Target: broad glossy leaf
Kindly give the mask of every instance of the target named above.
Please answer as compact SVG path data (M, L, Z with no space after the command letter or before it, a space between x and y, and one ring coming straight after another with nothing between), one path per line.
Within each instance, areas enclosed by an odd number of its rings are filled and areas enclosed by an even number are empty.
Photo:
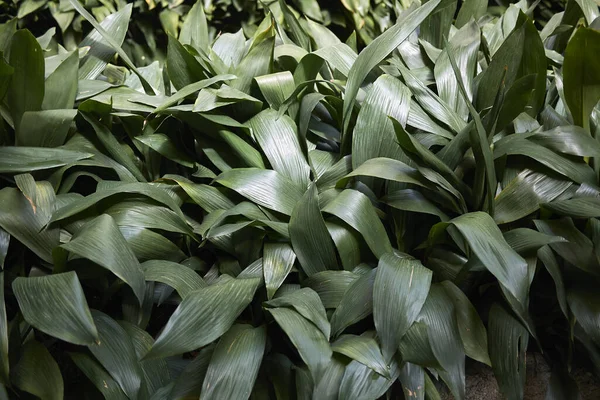
M491 362L489 358L488 351L487 332L476 310L465 294L455 285L449 281L445 281L441 283L449 298L453 301L459 333L463 344L466 355L491 367Z
M428 328L430 344L434 354L441 366L437 371L448 386L456 399L463 399L465 395L465 373L464 368L465 356L457 322L455 316L455 307L450 297L440 284L433 284L417 321L425 324Z
M481 111L485 108L493 106L498 91L504 85L509 89L518 78L531 74L536 74L535 94L530 102L530 115L535 115L542 107L545 94L546 68L547 63L543 45L538 32L532 21L519 11L514 30L509 34L500 47L494 54L489 66L484 72L478 85L477 102L477 109Z
M437 47L442 47L445 37L447 37L450 31L453 19L456 12L457 4L457 0L443 0L422 23L420 26L419 37Z
M109 32L100 24L96 20L77 0L69 0L70 3L80 15L88 21L101 36L103 40L103 44L112 47L113 51L117 53L124 63L129 67L131 71L137 75L142 84L142 85L147 92L152 95L154 92L150 84L146 80L133 63L125 51L121 47L121 42L113 36L115 32ZM124 7L124 11L130 14L132 5L128 5Z
M517 253L525 255L537 252L542 247L549 244L561 242L565 242L567 240L559 236L552 236L527 228L518 228L502 233L507 242Z
M179 354L199 348L215 340L228 330L238 316L250 303L261 280L255 278L245 279L234 279L230 278L206 288L192 292L181 303L172 315L150 351L145 358L156 358Z
M381 201L396 209L420 213L424 213L438 216L443 222L450 218L444 213L434 204L422 194L419 191L411 189L404 189L395 191L382 198Z
M204 6L202 1L197 1L192 7L184 21L179 36L179 41L183 44L191 45L203 51L207 51L209 46L209 39L207 22L204 10Z
M313 290L309 288L302 288L282 295L265 303L268 307L290 307L292 308L319 328L326 338L329 338L330 334L330 326L325 309L317 293Z
M378 269L374 269L362 275L348 284L348 288L344 292L331 318L331 323L332 333L336 336L349 326L360 321L370 315L373 311L373 289Z
M40 147L46 147L48 148L62 146L65 141L73 120L77 114L77 110L67 109L54 110L36 111L29 111L24 113L21 122L21 129L18 136L19 144L23 146Z
M471 20L472 17L476 21L485 14L488 4L485 0L465 0L461 5L460 9L456 18L455 25L457 28L461 28Z
M291 215L289 226L291 241L294 251L298 258L300 265L305 273L310 276L318 272L337 268L337 263L335 249L333 245L331 237L328 232L319 208L316 185L311 184L311 186L297 203Z
M382 157L372 158L367 160L361 165L355 168L351 173L347 175L337 183L336 187L345 187L349 177L360 176L367 176L380 178L397 182L414 184L423 187L432 187L431 183L416 169L400 161L394 159Z
M14 69L9 85L6 97L11 114L17 133L20 132L21 119L25 111L40 111L44 97L44 60L41 47L33 35L27 30L19 30L12 37L10 52L9 63Z
M42 107L45 110L70 109L74 106L78 88L78 78L79 56L78 51L74 51L46 78L45 85L45 92Z
M581 126L587 131L590 129L589 120L592 110L600 98L600 65L597 57L593 57L600 49L600 32L590 28L581 27L569 41L568 45L565 51L565 58L563 67L564 81L564 92L566 101L573 118L575 124Z
M544 234L556 236L566 239L566 242L559 242L550 244L550 246L556 253L575 266L591 274L598 275L600 271L599 262L595 254L592 241L576 228L572 220L567 217L555 220L534 220L535 225L538 230Z
M164 283L175 289L183 299L196 290L204 288L208 286L200 276L193 270L181 264L164 260L150 260L140 264L144 274L145 281L154 281Z
M232 87L245 93L249 93L254 77L264 75L269 73L273 58L274 38L267 38L251 48L248 54L244 57L236 68L234 73L238 78L232 83Z
M388 75L381 75L374 83L361 107L352 136L352 163L355 170L366 161L378 157L385 157L398 160L403 158L402 152L396 142L392 123L387 116L391 116L402 124L406 126L410 101L410 91L400 80Z
M99 338L97 342L87 347L90 351L118 384L124 393L130 398L137 398L142 386L144 377L132 340L125 330L115 321L107 315L93 309L92 314L95 323L98 330Z
M432 277L432 272L426 268L417 260L401 257L390 252L381 256L378 266L373 288L373 316L377 332L382 344L382 352L387 363L389 363L396 352L402 337L416 319L427 297Z
M255 328L249 325L234 325L222 336L213 353L206 374L202 388L201 398L206 399L245 399L249 398L260 367L265 349L267 337L266 325Z
M295 89L294 76L288 71L284 71L256 77L254 77L262 94L269 104L272 109L278 110L287 99L291 96Z
M59 233L57 229L51 228L44 228L48 220L42 212L36 213L31 203L22 192L14 188L5 188L0 191L0 203L2 206L0 209L0 227L25 245L38 256L45 261L51 263L52 261L52 251L59 243ZM12 150L15 147L7 147Z
M310 168L302 152L298 138L296 127L292 119L285 115L280 116L271 108L260 113L248 121L247 123L261 148L275 171L286 177L304 191L308 186Z
M302 197L302 193L293 182L282 175L273 170L265 170L254 168L239 168L224 172L216 178L217 182L237 192L257 204L282 213L290 216L298 200Z
M84 258L88 259L109 270L130 286L138 300L142 305L145 289L144 276L139 263L112 217L102 214L84 225L73 237L70 241L60 246L65 250Z
M349 400L358 399L363 400L372 399L376 399L384 395L389 388L395 381L399 374L399 367L394 359L390 366L389 378L384 377L365 365L357 361L353 361L347 365L340 386L339 400Z
M155 185L144 183L128 183L103 181L104 184L110 185L110 187L97 191L90 195L79 199L59 209L54 213L50 222L57 222L75 215L94 206L102 200L112 196L126 194L145 196L167 206L183 219L185 220L177 202L169 193Z
M455 226L469 246L473 254L521 304L525 306L528 293L527 264L524 259L515 252L506 242L499 228L488 214L479 212L465 214L448 222Z
M79 70L79 79L84 80L94 80L101 74L108 63L115 56L115 51L97 30L93 30L80 44L80 48L89 46L90 50L82 60ZM105 31L110 33L114 41L120 46L123 42L127 32L132 10L132 6L127 6L116 12L106 17L100 24Z
M413 397L417 400L424 400L426 392L425 379L425 375L427 375L422 367L411 363L405 363L400 371L399 380L402 384L402 387L405 397L411 398Z
M14 280L12 285L13 291L19 303L20 309L26 321L36 328L52 336L68 342L80 345L88 345L94 343L98 338L98 333L91 316L83 290L74 271L64 273L38 277L20 277Z
M265 243L263 251L263 269L265 284L267 291L267 296L270 300L284 281L291 270L295 261L296 255L290 245L283 243Z
M389 376L389 368L383 357L379 346L375 339L365 336L347 335L343 335L332 344L332 351L342 354L371 368L372 370L385 377Z
M342 300L346 292L353 282L358 279L360 275L347 271L322 271L312 276L303 282L304 286L310 287L312 289L317 292L325 308L337 308Z
M188 85L206 78L206 76L203 68L197 60L186 49L179 41L171 36L169 36L168 41L166 67L168 72L169 77L174 87L178 90Z
M386 231L369 199L363 194L355 190L347 189L341 193L322 210L336 216L361 233L366 242L373 253L378 258L392 250Z
M89 113L81 113L84 119L91 125L95 132L97 137L106 148L110 155L118 162L126 168L140 181L145 182L146 180L144 176L128 153L125 150L112 133L106 126Z
M498 304L493 304L490 313L488 327L490 359L491 359L495 377L503 394L508 398L522 398L524 393L525 377L526 370L525 365L525 355L529 338L529 335L525 327Z
M332 356L332 351L326 337L323 334L316 326L297 312L287 308L272 308L268 310L289 338L298 351L301 357L308 367L314 380L321 375Z
M499 224L509 223L520 219L534 212L539 209L540 204L549 202L559 196L573 184L571 182L553 177L529 169L525 169L511 180L495 198L494 220Z
M213 77L188 84L183 87L179 88L177 92L168 98L154 109L152 113L159 113L176 104L187 97L190 96L203 89L219 82L236 79L236 75L227 74L222 75L217 75Z
M14 147L5 146L0 148L0 173L7 173L11 174L20 173L27 173L32 171L48 169L59 167L84 159L92 157L91 153L68 150L61 148Z
M440 4L440 0L431 0L424 5L409 13L403 13L396 23L396 24L379 36L362 51L353 65L349 73L344 100L343 115L343 132L347 132L355 99L364 80L371 70L385 58L407 38L436 7Z
M46 347L40 343L32 339L23 346L20 359L11 373L11 379L15 386L24 391L43 399L54 400L59 400L63 399L64 391L63 379L58 365Z

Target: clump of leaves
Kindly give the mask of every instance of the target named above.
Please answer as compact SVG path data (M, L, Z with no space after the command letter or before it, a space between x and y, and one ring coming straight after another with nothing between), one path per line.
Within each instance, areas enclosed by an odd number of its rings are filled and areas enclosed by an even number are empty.
M486 12L487 3L432 0L397 8L398 19L357 54L355 34L341 39L325 26L282 1L267 5L256 28L213 36L202 2L193 5L176 35L168 38L165 62L138 63L125 44L132 7L128 4L100 21L78 1L68 4L95 29L74 48L53 45L52 33L38 37L8 21L0 29L0 177L0 396L31 394L44 399L81 398L95 389L107 399L267 399L316 399L439 398L438 387L444 383L456 399L464 399L466 359L490 365L506 398L523 399L526 350L542 351L554 370L548 394L557 398L578 391L569 373L573 362L599 370L600 297L596 289L600 267L600 145L596 138L600 129L599 12L592 0L568 1L566 12L553 16L540 33L526 1L509 6L499 17ZM361 19L360 2L344 4Z

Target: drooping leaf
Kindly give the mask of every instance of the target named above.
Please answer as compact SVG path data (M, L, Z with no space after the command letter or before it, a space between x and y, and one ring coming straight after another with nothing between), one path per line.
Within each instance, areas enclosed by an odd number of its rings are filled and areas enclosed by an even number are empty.
M79 256L90 260L112 272L130 286L141 305L143 301L145 288L143 272L137 259L118 228L112 217L106 214L102 214L85 225L76 233L70 241L60 246L64 249Z
M263 253L263 269L265 284L267 291L267 296L270 300L279 288L290 272L297 256L290 245L281 243L265 243Z
M234 325L222 336L213 353L206 374L202 388L201 397L205 399L218 399L227 398L246 399L250 397L251 390L254 385L263 356L267 339L265 326L254 328L248 325Z
M75 272L67 272L65 273L39 277L18 278L13 281L12 288L19 303L20 309L26 321L36 328L52 336L68 342L80 345L88 345L93 343L98 339L98 334L90 313L85 296Z
M23 346L20 359L11 373L11 380L19 389L32 394L42 399L57 400L63 399L64 391L63 379L58 365L45 346L34 340L30 340Z
M309 288L302 288L282 295L265 303L268 307L290 307L292 308L319 328L326 338L329 338L330 334L330 326L325 309L317 293L313 290Z

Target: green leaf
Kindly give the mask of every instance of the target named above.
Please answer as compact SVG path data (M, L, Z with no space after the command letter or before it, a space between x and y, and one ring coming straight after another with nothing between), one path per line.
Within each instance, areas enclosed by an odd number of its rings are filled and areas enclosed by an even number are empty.
M512 316L500 306L496 303L491 306L488 327L490 360L491 358L493 371L502 393L508 398L523 398L526 372L525 363L525 359L529 336L527 330Z
M44 60L42 50L39 44L33 35L27 30L19 30L12 37L10 50L9 63L14 69L9 85L7 95L7 101L15 127L16 132L20 133L21 118L26 111L37 111L41 110L44 94Z
M78 87L78 78L79 56L77 51L73 51L46 79L45 84L45 90L44 99L42 105L42 109L46 110L69 109L73 108L77 93Z
M303 270L309 277L321 271L337 268L337 263L335 249L319 208L316 184L311 184L311 186L297 203L292 212L289 225L291 243Z
M64 249L79 256L90 260L113 273L131 287L140 304L143 302L145 289L144 276L139 263L120 231L113 218L106 214L102 214L84 225L73 237L70 241L60 246Z
M360 321L370 315L373 311L373 290L377 272L377 269L373 269L350 282L341 297L339 304L336 304L336 309L331 318L331 323L332 333L336 336L342 332L349 326Z
M336 308L340 305L345 293L353 282L361 276L348 271L323 271L313 275L302 283L317 292L325 308Z
M171 398L177 399L189 397L199 397L207 369L214 350L215 345L209 345L202 349L194 359L190 362L186 366L178 377L174 381L174 385L171 391Z
M143 383L143 373L139 363L131 337L127 333L119 324L107 315L94 309L92 313L96 327L98 328L99 339L96 343L87 347L90 351L118 384L121 389L130 399L137 398Z
M275 171L288 178L294 183L303 191L308 187L310 168L302 152L298 138L295 124L288 116L284 115L279 117L276 111L269 109L258 114L247 122L247 123L261 148Z
M37 213L29 199L18 190L13 188L5 188L0 191L0 203L2 206L0 209L0 227L22 243L24 244L40 258L47 262L52 263L52 252L55 247L59 245L59 233L57 229L51 228L43 229L48 221L43 212ZM49 197L55 193L52 192L43 194ZM6 147L9 149L15 149L12 147ZM50 192L51 188L47 191Z
M168 40L166 66L168 73L168 75L174 87L178 90L186 86L207 78L203 68L200 64L179 41L171 36L168 36Z
M427 375L424 371L422 367L411 363L405 363L400 371L399 380L402 384L402 388L404 393L405 398L415 397L416 400L424 400L427 389L425 385L425 375Z
M266 325L255 328L249 325L234 325L221 338L214 351L203 383L201 395L201 399L245 399L249 398L260 367L264 352L267 338Z
M375 256L379 258L384 254L393 251L385 229L368 197L358 191L348 189L339 194L336 198L326 205L323 211L332 214L336 216L361 233L369 247Z
M168 285L175 289L182 298L185 298L196 290L204 288L208 286L204 280L193 270L183 265L173 262L165 260L150 260L140 264L144 274L145 281L154 281L163 283Z
M110 155L118 162L126 168L140 181L145 182L146 180L144 176L130 156L108 128L102 123L90 114L81 112L81 114L85 120L91 125L95 132L97 137L106 148Z
M496 196L495 201L494 219L498 224L502 224L516 221L534 212L539 209L540 204L549 202L558 197L570 187L573 183L566 180L558 179L543 173L536 172L529 169L524 169L506 185L500 193Z
M152 113L156 114L165 110L171 106L203 89L219 82L236 79L236 75L227 74L222 75L217 75L213 77L188 84L178 89L176 93L168 98L154 109Z
M581 27L570 40L565 51L565 58L563 66L564 86L565 99L573 118L574 123L582 127L589 132L590 130L589 119L593 108L597 103L600 98L600 68L599 61L592 55L600 50L600 32L590 28Z
M441 283L447 294L452 300L454 305L459 333L463 344L466 355L491 367L491 362L489 358L488 351L487 332L476 310L465 294L455 285L449 281L445 281Z
M457 7L457 0L442 0L436 7L428 17L421 23L419 31L419 37L437 47L441 47L444 42L444 38L448 36Z
M265 243L263 253L263 269L265 284L267 291L267 298L271 299L284 281L291 270L296 259L296 255L290 245L283 243Z
M19 303L20 309L26 321L36 328L52 336L68 342L80 345L88 345L94 343L98 338L98 333L91 316L83 290L75 272L68 272L64 273L40 277L16 278L12 284L13 291Z
M73 120L77 114L77 110L66 109L55 110L33 111L28 111L23 114L21 122L21 129L18 135L18 142L20 146L43 147L48 148L62 146L65 141Z
M528 228L517 228L510 231L502 233L508 244L519 254L529 254L537 252L542 247L549 244L561 242L565 242L567 240L558 236L550 236Z
M376 329L382 344L382 352L387 364L391 361L400 343L402 337L416 319L427 297L433 274L417 260L401 257L391 253L381 255L373 288L373 316Z
M151 184L143 183L132 183L112 182L115 184L110 187L100 190L88 196L79 199L59 209L54 213L50 222L57 222L73 216L94 206L100 201L112 196L125 194L145 196L155 201L167 206L177 214L181 219L185 220L177 201L166 192L158 187ZM103 181L104 184L111 181Z
M364 336L348 335L342 335L337 341L332 344L332 351L342 354L367 366L379 374L385 377L389 377L389 368L382 355L381 350L376 341L372 338Z
M254 168L239 168L224 172L215 179L220 184L234 190L243 196L260 205L290 216L298 200L302 197L302 193L293 182L277 172L272 170L265 170Z
M546 69L547 63L543 44L540 38L539 34L532 21L519 11L515 27L494 54L488 68L483 73L479 82L477 96L477 109L481 110L493 106L498 91L504 86L510 88L518 78L531 74L536 74L535 92L529 104L531 108L529 114L535 116L543 105L546 83Z
M209 41L208 28L203 3L202 1L197 1L188 13L187 16L184 20L179 36L179 43L186 45L190 45L202 51L208 51L209 45Z
M23 345L21 356L17 364L11 374L11 379L15 386L24 391L43 399L55 400L59 400L63 399L64 391L63 379L58 365L49 352L42 344L32 339Z
M595 275L599 275L599 262L594 251L594 246L591 240L576 228L573 222L569 217L556 220L534 220L535 225L538 230L544 234L556 236L566 239L566 242L559 242L550 244L550 246L556 253L575 266L591 274Z
M290 307L292 308L319 328L326 338L329 338L330 334L330 326L325 309L317 293L313 290L309 288L302 288L282 295L265 303L264 304L270 307Z
M466 0L463 1L455 21L455 25L457 28L461 28L471 20L472 17L476 21L485 14L488 4L485 0Z
M326 337L323 334L316 326L297 312L293 310L285 308L270 308L268 310L275 320L287 335L298 351L302 359L308 366L315 381L325 369L332 355L332 351Z
M585 285L580 285L580 287L572 287L567 292L567 298L569 306L578 323L580 324L583 329L592 339L596 344L600 344L600 326L598 317L600 316L600 297L594 289Z
M465 355L456 317L456 309L450 297L440 284L433 284L430 290L417 321L426 324L432 351L441 367L436 370L448 386L456 399L465 399Z
M450 218L435 205L418 191L412 189L396 190L383 198L382 197L381 201L396 209L420 213L424 213L438 216L442 221L446 221Z
M399 160L403 158L402 152L396 142L392 123L387 116L391 116L405 126L408 116L410 100L410 91L400 80L388 75L381 75L374 83L361 107L352 136L352 164L354 169L373 158L382 157Z
M10 174L21 173L27 173L33 171L60 167L74 162L92 157L91 153L73 151L60 148L13 147L6 146L0 148L0 173L6 173Z
M103 368L103 367L86 354L78 353L71 353L70 356L73 361L77 366L104 396L105 399L114 400L127 400L128 398L115 381Z
M341 188L345 186L350 177L359 176L367 176L390 180L396 182L414 184L423 187L432 187L431 183L416 169L400 161L388 158L379 157L369 159L361 165L357 167L338 182L336 186Z
M153 95L154 91L151 86L135 66L125 51L121 47L121 43L111 35L115 33L113 32L109 33L102 25L98 23L94 17L80 4L78 0L69 0L70 3L77 12L90 23L101 36L105 44L109 46L120 56L123 61L131 70L131 71L137 75L144 89L148 94ZM132 5L127 5L123 11L130 15Z
M377 373L367 366L357 361L353 361L347 365L340 386L339 400L364 399L377 399L384 395L389 388L396 380L399 374L399 367L394 359L390 367L389 379Z
M145 358L156 358L179 354L205 346L219 337L228 330L239 315L248 305L251 301L260 281L256 278L246 279L234 279L230 278L208 287L190 293L181 303L172 315L150 351Z
M103 71L107 65L114 57L115 51L99 31L94 29L83 39L79 45L80 49L89 46L90 49L85 57L81 61L81 65L79 69L79 80L95 80ZM104 31L110 33L114 42L120 46L124 41L128 28L129 22L131 18L132 6L126 6L120 10L107 16L100 24Z
M283 103L291 96L295 89L294 77L289 71L285 71L256 77L254 77L263 96L274 110L279 110Z
M256 76L260 76L268 74L273 60L274 38L268 38L256 45L253 45L248 54L244 57L236 68L234 74L239 78L232 83L231 87L245 93L250 93L250 89L253 81Z
M402 13L395 24L374 40L361 52L349 72L343 109L343 129L344 135L348 131L352 109L361 85L369 72L403 42L440 3L440 0L431 0L422 6L409 13Z

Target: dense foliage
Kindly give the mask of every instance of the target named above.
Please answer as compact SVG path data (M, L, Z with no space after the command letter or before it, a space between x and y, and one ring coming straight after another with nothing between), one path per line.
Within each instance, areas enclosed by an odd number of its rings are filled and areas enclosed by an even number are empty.
M547 398L579 398L570 371L574 365L600 371L600 123L600 13L594 0L568 0L563 11L535 20L542 4L525 2L492 8L480 0L376 1L348 0L321 8L316 1L272 2L232 1L166 2L1 0L0 39L0 398L213 399L316 399L441 398L437 390L444 384L456 399L465 399L465 362L491 365L502 393L509 399L523 399L526 351L542 352L553 369Z

